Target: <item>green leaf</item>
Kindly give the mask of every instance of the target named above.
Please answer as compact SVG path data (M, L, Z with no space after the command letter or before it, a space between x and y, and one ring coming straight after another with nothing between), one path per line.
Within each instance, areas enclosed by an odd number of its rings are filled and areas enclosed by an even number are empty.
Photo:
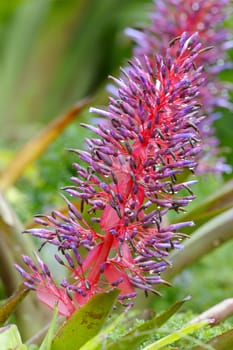
M145 347L143 350L158 350L162 348L164 349L164 346L171 344L172 344L178 340L195 331L208 325L208 321L204 322L189 325L160 339L157 341Z
M135 309L133 313L131 310L130 317L128 312L127 311L122 313L117 317L112 322L93 338L82 346L79 350L98 350L103 348L103 339L107 339L111 332L112 333L116 328L117 330L120 326L121 327L123 323L126 329L128 329L135 321L135 319L145 319L151 318L151 312L147 312L152 310L148 310L147 309L145 313Z
M119 290L114 290L110 292L98 294L89 300L87 304L86 304L74 313L68 320L65 324L60 327L52 343L51 350L76 350L78 349L89 340L95 336L100 330L104 322L116 300L119 294Z
M57 304L54 309L53 316L49 329L39 349L40 350L50 350L52 341L53 339L56 327L56 322L58 313L58 309Z
M57 117L53 120L42 130L38 134L33 136L15 155L6 167L0 174L0 188L2 191L13 185L23 173L27 167L41 155L56 138L60 135L64 128L68 126L81 111L85 108L90 100L86 98L78 102L63 114Z
M171 305L171 307L167 310L163 312L157 316L155 317L154 322L158 328L159 327L160 327L174 315L186 301L190 300L190 298L192 297L188 296L187 297L179 301L177 301ZM147 323L149 322L151 321L147 321Z
M228 240L233 238L233 232L232 228L233 222L233 207L225 212L215 217L202 226L193 233L190 239L187 239L184 243L184 249L181 251L172 252L169 257L169 258L173 265L172 268L166 270L162 275L163 279L168 279L169 280L185 268L193 263L209 252L215 249Z
M16 326L17 325L8 325L8 326L1 328L0 329L0 340L1 350L27 350L27 348L26 346L22 344L21 338L18 330Z
M231 329L213 338L206 343L206 344L214 348L212 349L219 350L229 350L233 348L233 329ZM205 349L205 347L199 346L194 349L195 350L200 350Z
M28 293L30 291L22 284L21 284L16 292L10 297L8 299L4 304L0 306L0 325L3 325L8 318L15 310L15 309L19 303L23 300Z
M213 217L233 207L233 180L231 180L221 186L220 190L215 192L200 203L193 210L189 210L188 213L181 217L183 221L187 221L191 220L195 222L195 229L202 225ZM179 219L180 221L180 216ZM187 228L186 231L187 233Z
M169 309L162 313L149 320L135 328L120 338L120 343L113 343L112 341L107 344L106 349L113 350L123 349L125 350L132 349L136 349L138 345L147 339L149 331L160 327L172 316L176 313L183 304L185 302L190 299L188 297L174 303ZM86 350L93 349L91 348L83 348ZM99 349L101 348L96 348Z
M94 338L91 339L80 348L79 350L96 350L101 349L102 345L103 339L106 338L109 333L113 331L115 327L117 327L120 323L124 321L125 315L123 312L122 314L118 316L114 322L113 322L101 332L97 334Z

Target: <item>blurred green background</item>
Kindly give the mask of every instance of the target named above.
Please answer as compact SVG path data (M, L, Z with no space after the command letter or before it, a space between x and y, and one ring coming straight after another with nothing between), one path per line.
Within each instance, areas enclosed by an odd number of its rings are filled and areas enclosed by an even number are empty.
M66 1L54 0L23 0L8 2L0 2L0 74L1 78L0 91L0 117L3 126L0 131L0 165L3 170L13 153L50 121L65 111L75 102L86 96L98 96L95 100L97 104L105 104L107 100L107 95L105 91L106 79L110 73L118 74L119 68L131 54L132 43L124 34L124 28L145 21L148 10L153 5L148 1L136 0L70 0ZM8 198L14 202L17 210L19 201L24 201L24 207L20 206L19 215L25 220L29 220L35 212L48 211L50 203L53 207L57 196L56 189L66 184L72 170L72 156L63 150L67 147L82 147L83 141L87 132L79 126L80 116L78 121L73 122L50 147L48 151L26 172L24 177L20 179L16 187L8 191ZM92 117L86 110L82 117L88 119Z
M0 6L0 56L1 62L0 71L1 75L0 98L0 113L4 123L4 130L1 134L1 142L17 143L28 138L32 131L36 130L41 123L45 123L81 97L95 93L100 84L104 82L108 74L125 61L125 57L130 56L130 41L124 36L123 31L126 26L135 24L143 18L142 12L146 13L147 2L140 0L127 0L123 1L111 0L70 0L66 1L54 0L24 0L8 2L2 1Z
M0 130L0 166L2 171L18 149L50 121L77 101L86 96L94 96L95 106L106 104L107 98L105 87L108 74L118 74L120 65L124 65L126 61L131 55L133 43L124 35L124 29L130 26L137 27L148 21L147 14L152 5L152 1L135 0L12 0L0 2L0 116L2 126ZM78 126L81 120L89 120L94 117L85 110L56 140L40 158L31 165L15 185L7 190L6 195L19 216L24 223L31 221L34 214L46 212L62 204L58 189L70 183L69 179L72 174L72 161L76 158L64 150L68 147L82 148L87 132ZM173 289L164 289L164 299L155 299L155 307L162 310L167 303L189 294L193 294L193 301L187 305L197 312L225 298L233 296L232 259L233 242L229 242L200 261L175 279ZM221 146L227 148L226 158L233 167L233 120L231 112L222 110L223 117L215 123ZM221 186L225 180L232 178L231 174L215 180L211 175L201 179L195 190L198 195L198 203L210 193ZM222 78L233 82L233 71L222 74Z

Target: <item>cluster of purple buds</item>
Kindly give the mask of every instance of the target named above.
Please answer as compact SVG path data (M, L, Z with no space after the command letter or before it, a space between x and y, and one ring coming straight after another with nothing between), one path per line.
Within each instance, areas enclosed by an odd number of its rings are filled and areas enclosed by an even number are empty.
M127 29L126 32L136 43L134 51L134 55L138 57L145 55L149 56L153 60L154 51L164 55L170 42L181 35L184 31L190 35L196 32L198 33L202 46L211 48L198 58L197 62L198 66L203 66L205 72L206 84L200 88L200 92L198 100L201 105L202 110L206 117L199 126L200 134L203 143L202 150L197 159L198 164L195 171L198 175L208 172L212 172L218 175L224 172L231 172L231 167L225 164L225 159L220 155L219 142L215 135L214 121L221 116L220 112L216 113L216 108L221 107L232 110L232 105L229 100L229 90L233 87L228 83L219 80L219 72L232 68L232 63L230 63L226 52L233 47L233 42L231 32L227 29L223 27L223 22L232 11L229 0L154 0L155 9L149 15L152 22L150 26L145 27L143 30ZM177 53L171 48L169 53L173 56Z
M169 211L180 211L195 198L190 187L195 181L179 182L178 175L184 171L192 171L197 167L196 160L202 148L198 130L204 118L200 112L199 93L205 83L202 68L197 65L205 51L202 47L197 34L188 35L185 33L171 43L174 54L145 56L132 59L122 71L121 79L112 78L116 85L117 96L109 98L109 104L107 110L92 108L90 111L108 119L107 125L100 124L96 126L82 125L94 133L97 137L86 139L87 151L73 150L78 155L81 162L74 164L78 176L72 178L73 185L63 189L73 198L79 199L81 204L79 209L67 199L68 216L56 211L46 216L37 216L35 221L42 226L27 231L32 235L40 238L44 244L54 245L57 249L54 259L70 273L69 279L64 278L58 286L48 268L39 257L36 265L29 257L24 256L23 259L28 268L28 272L18 265L16 267L23 277L28 288L35 289L42 302L52 308L57 300L60 314L68 317L78 308L89 300L94 294L114 288L121 289L119 300L126 306L136 294L136 289L157 293L156 284L166 283L159 274L169 266L168 255L170 250L181 248L181 242L185 235L180 232L182 228L194 224L190 221L167 226L163 216Z

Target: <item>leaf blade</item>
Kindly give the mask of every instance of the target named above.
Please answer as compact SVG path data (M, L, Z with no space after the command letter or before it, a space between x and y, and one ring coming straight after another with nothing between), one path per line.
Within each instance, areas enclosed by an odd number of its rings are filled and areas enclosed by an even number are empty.
M0 338L1 350L8 350L12 349L23 350L27 350L27 346L22 343L20 335L16 325L9 325L0 329Z
M119 293L119 290L114 290L108 293L103 293L96 295L90 299L88 303L75 312L65 324L61 327L59 329L52 343L51 350L64 350L62 349L77 350L84 344L98 333L102 326Z
M172 304L170 308L164 312L154 317L126 334L122 337L120 339L120 343L117 343L109 342L106 347L107 349L116 350L122 349L126 350L133 346L136 349L137 346L145 340L147 339L148 335L148 331L152 330L157 327L158 328L162 326L168 319L176 313L183 304L185 302L190 299L189 298L189 297L183 299ZM90 349L86 349L84 350L88 350Z
M8 299L4 304L0 306L0 325L3 325L9 317L15 310L15 309L20 302L25 298L29 291L23 284L21 285L20 285L16 292L10 297Z
M58 309L57 304L54 309L53 316L50 325L49 329L39 349L40 350L50 350L56 326L56 322L58 313Z
M45 128L25 144L19 152L17 152L13 158L0 175L0 190L5 190L11 185L13 185L22 174L25 171L26 167L39 157L47 148L54 139L59 136L62 130L73 121L73 120L83 109L88 104L89 100L88 99L84 99L80 101L66 112L49 123L46 128Z
M204 326L208 325L208 321L199 323L189 325L177 331L172 333L145 347L143 350L158 350L162 348L164 348L164 346L169 345L173 343L191 333L199 329L204 327Z
M193 232L191 238L186 240L183 245L184 245L184 249L181 251L175 251L170 254L169 258L172 263L172 267L168 269L162 274L162 278L166 280L170 280L172 278L188 266L190 265L209 252L218 247L222 244L228 240L232 239L233 235L232 227L233 221L233 207L225 212L215 217Z

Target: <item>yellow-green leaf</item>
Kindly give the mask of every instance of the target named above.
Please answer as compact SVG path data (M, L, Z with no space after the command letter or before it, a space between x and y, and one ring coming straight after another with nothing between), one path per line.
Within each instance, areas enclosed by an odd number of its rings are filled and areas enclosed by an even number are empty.
M40 350L50 350L53 337L55 332L57 316L58 312L58 309L57 304L54 309L53 316L53 317L51 321L49 329L39 349Z
M110 292L98 294L89 300L87 304L86 304L74 313L59 329L52 343L51 350L77 350L84 344L96 335L100 330L105 320L112 308L119 294L119 290L114 290Z
M158 350L164 348L164 346L172 344L178 340L195 331L208 325L208 321L204 322L189 325L160 339L153 343L145 347L143 350Z
M70 124L73 119L78 115L87 104L89 100L85 99L78 103L65 113L58 117L50 123L48 125L46 128L36 135L18 152L0 175L0 189L4 190L14 183L21 176L24 171L26 167L39 157L51 143L61 132L66 126Z
M1 328L0 329L0 342L1 350L9 350L13 349L18 350L27 350L27 348L26 346L22 344L21 338L17 328L16 325L8 325L8 326Z

